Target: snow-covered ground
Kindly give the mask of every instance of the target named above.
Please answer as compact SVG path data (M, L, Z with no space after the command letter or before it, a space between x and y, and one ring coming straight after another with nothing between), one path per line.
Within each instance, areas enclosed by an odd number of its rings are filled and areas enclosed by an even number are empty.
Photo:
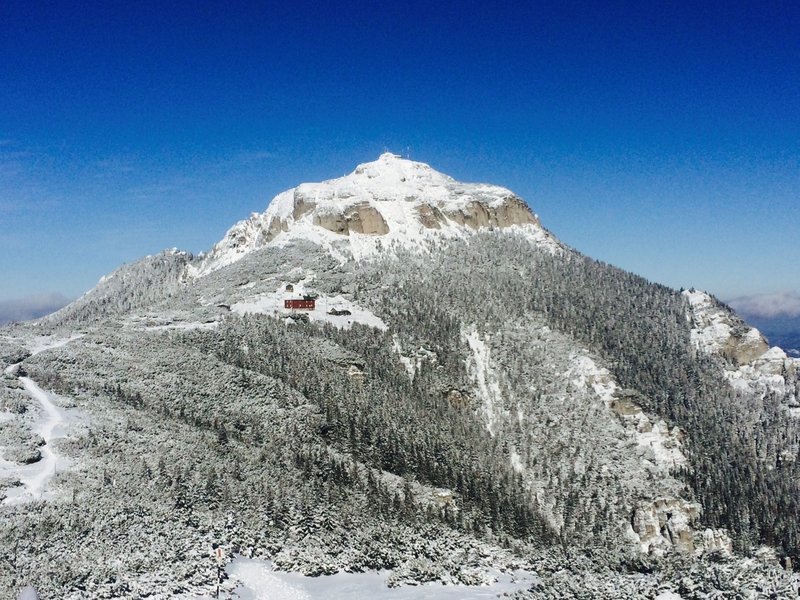
M316 322L328 322L339 328L348 329L355 323L363 324L381 330L386 330L387 326L384 321L370 311L359 306L341 295L332 296L318 295L316 299L316 308L312 311L297 311L306 313L310 320ZM293 291L286 291L285 285L280 286L275 292L257 295L231 305L230 309L233 313L243 315L248 313L280 315L289 315L291 311L284 308L284 301L290 299L300 299L308 291L302 281L293 286ZM333 315L328 313L333 310L350 311L350 315Z
M44 443L41 447L41 460L28 465L15 465L8 469L23 485L12 488L6 492L7 497L4 502L8 504L15 504L32 500L42 498L48 482L57 471L59 467L64 468L70 464L68 460L59 455L52 442L56 438L63 435L63 426L65 419L62 409L58 408L51 400L51 395L43 390L28 377L20 377L26 391L31 397L40 403L43 410L40 418L34 427L33 432L41 437ZM6 470L0 466L0 473Z
M535 575L520 570L513 575L498 572L493 574L497 580L493 585L483 586L444 585L440 583L416 586L405 586L390 588L385 584L390 571L362 573L340 573L328 576L308 577L300 574L274 571L269 561L237 557L225 568L228 575L240 583L236 588L233 597L242 600L464 600L495 599L511 592L528 588L535 580Z
M667 470L688 464L681 448L680 433L676 427L670 430L666 422L653 416L649 416L634 404L630 403L628 413L620 416L640 448L652 450L654 463L659 467ZM607 368L601 367L587 354L576 354L571 357L572 367L567 374L571 379L573 385L589 388L609 409L619 396L620 388Z
M463 335L472 352L466 364L468 374L476 386L476 393L481 402L481 412L485 421L487 429L491 435L495 433L495 425L500 413L504 410L502 393L499 381L499 377L493 365L490 347L487 340L482 340L477 330L473 329Z
M0 459L0 477L19 481L21 485L9 488L5 492L6 498L2 501L7 504L18 504L46 497L48 482L58 470L67 468L72 461L60 455L52 442L63 435L68 421L64 410L58 407L53 401L56 396L45 391L27 376L19 379L28 395L40 405L41 411L32 428L32 432L40 437L44 444L40 448L41 458L34 463L22 465ZM76 334L66 338L54 338L47 336L41 336L34 339L29 345L30 352L35 355L50 349L61 347L83 336ZM12 365L5 370L8 375L16 372L17 365Z
M67 337L55 337L47 335L33 338L28 346L32 355L38 354L44 351L57 348L62 347L80 338L84 337L84 334L77 333Z
M147 325L142 328L151 331L179 331L202 330L208 330L215 329L220 325L219 321L212 321L206 322L192 321L190 322L178 322L166 324L154 325Z

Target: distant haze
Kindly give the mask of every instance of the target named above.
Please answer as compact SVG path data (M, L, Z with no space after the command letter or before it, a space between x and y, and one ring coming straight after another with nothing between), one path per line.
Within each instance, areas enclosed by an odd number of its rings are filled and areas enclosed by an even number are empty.
M748 322L760 330L768 339L771 345L779 346L792 356L800 356L800 294L793 291L783 291L776 293L747 296L732 299L727 302Z
M49 293L47 294L35 295L19 298L0 301L0 324L16 321L24 321L38 318L51 313L65 306L70 300L61 294L57 293Z
M776 293L745 296L732 299L728 302L732 307L743 314L770 319L778 318L791 319L800 318L800 294L796 291L785 290Z

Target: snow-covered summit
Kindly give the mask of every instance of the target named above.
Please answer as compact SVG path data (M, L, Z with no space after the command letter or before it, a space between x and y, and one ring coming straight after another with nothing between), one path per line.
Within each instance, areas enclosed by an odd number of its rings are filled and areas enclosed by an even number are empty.
M257 213L233 226L207 257L198 273L206 273L236 261L251 251L272 244L284 244L299 238L317 243L337 255L350 254L358 260L395 244L412 248L434 235L457 236L482 228L517 228L537 243L554 250L560 246L553 236L541 227L538 218L519 197L506 188L487 184L461 183L423 163L409 160L387 152L374 161L358 165L352 173L343 177L316 183L305 183L277 195L264 213Z

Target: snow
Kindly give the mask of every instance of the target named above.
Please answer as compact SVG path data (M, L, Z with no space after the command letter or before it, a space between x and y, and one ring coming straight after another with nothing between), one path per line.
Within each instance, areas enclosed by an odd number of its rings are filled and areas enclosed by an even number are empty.
M332 296L318 295L316 299L316 308L312 311L297 311L306 313L312 322L327 322L341 329L348 329L355 323L363 324L383 331L388 328L385 322L369 310L363 308L341 295ZM282 315L288 315L292 312L284 308L284 300L289 299L300 299L307 291L304 282L295 283L293 292L287 292L282 284L274 293L260 294L231 305L231 312L241 315L248 313ZM327 313L333 309L350 311L351 315L332 315Z
M20 488L13 488L7 492L6 504L15 504L41 498L47 483L56 471L61 458L51 442L60 434L60 429L65 419L62 411L52 401L50 395L29 378L21 377L20 379L27 393L41 404L43 411L42 417L33 429L45 442L41 449L41 459L35 463L18 467L16 475L24 487Z
M473 329L464 336L473 354L467 359L467 373L477 387L477 395L481 402L480 410L483 415L488 432L494 436L495 430L495 424L499 418L499 414L502 410L502 392L500 387L498 375L492 364L491 357L491 350L488 344L489 338L482 340L477 330Z
M718 307L711 296L704 292L693 290L686 290L681 293L689 302L691 313L696 325L691 331L691 340L697 348L707 353L718 352L722 350L726 342L730 339L732 332L729 316Z
M688 465L687 460L681 449L680 438L680 433L677 428L669 429L665 421L658 420L650 425L650 431L637 431L637 442L639 446L651 449L654 454L654 460L657 465L672 468Z
M473 230L448 218L441 220L438 228L429 228L422 223L419 212L420 206L450 214L467 209L474 201L490 208L496 208L515 196L509 189L494 185L461 183L423 163L412 161L390 153L384 153L375 161L359 165L352 173L343 177L316 183L305 183L276 195L264 213L253 213L250 218L236 223L197 267L189 265L189 276L200 277L237 261L250 252L268 245L283 246L299 239L312 242L324 248L341 263L351 256L358 261L396 247L426 249L430 240L445 237L462 237L470 234ZM347 235L338 234L315 223L315 217L339 216L356 206L369 207L381 215L389 230L384 234L363 234L352 231ZM558 241L538 224L516 224L508 228L551 252L557 252L561 247Z
M768 362L777 360L782 361L788 358L786 352L776 346L769 349L756 360L761 361Z
M640 448L653 451L653 461L657 466L668 470L678 466L686 466L687 460L681 449L680 432L676 427L670 430L665 421L648 416L640 409L633 414L622 418L629 423L631 432ZM568 374L574 386L590 388L597 398L609 408L619 395L620 389L608 369L598 366L594 360L586 354L572 354L571 359L572 366Z
M151 331L180 331L203 330L211 330L215 329L220 325L219 321L211 321L207 322L177 322L166 324L145 326L144 329Z
M62 347L80 338L84 337L84 334L74 334L68 337L38 336L33 339L29 347L31 354L35 355L47 350Z
M26 586L26 587L22 589L17 597L17 600L39 600L39 597L37 593L34 588L30 586Z
M730 365L723 370L723 374L732 386L742 392L750 392L762 396L769 392L791 396L791 390L784 375L794 363L800 367L800 361L790 357L779 347L771 347L746 364L736 366ZM730 315L717 304L708 293L687 289L683 294L689 302L691 312L686 316L695 322L691 332L691 339L696 348L706 354L722 353L733 335ZM736 344L757 348L763 339L760 332L750 326Z
M669 591L665 591L658 594L653 600L683 600L681 596L676 593Z
M438 358L436 353L420 345L417 350L411 352L409 356L405 356L399 337L395 334L393 337L393 349L398 355L400 361L403 365L410 379L413 379L415 374L420 368L423 363L426 362L436 365Z
M410 379L413 379L418 366L412 359L404 355L401 343L396 333L393 337L393 350L398 354L399 358L405 369Z
M613 379L608 369L599 367L591 357L585 354L573 354L570 358L572 363L572 367L568 373L571 378L572 383L577 387L583 387L590 388L599 399L609 406L613 400L618 389L616 382Z
M235 594L242 600L310 600L310 596L306 593L300 585L291 583L285 573L282 577L271 570L269 566L255 560L235 559L226 570L229 575L242 582L236 589Z
M274 571L271 562L262 560L236 557L225 570L231 578L240 582L234 593L234 597L240 600L354 600L364 598L375 600L431 600L486 599L493 598L529 587L535 579L531 573L520 571L513 574L493 573L497 581L492 585L484 586L444 585L438 583L390 588L385 583L391 572L345 573L316 577L307 577L300 574Z
M511 465L515 472L520 473L525 473L525 466L520 455L516 450L512 450L510 454L510 461Z
M69 460L59 455L52 441L63 435L64 426L66 421L64 411L55 405L52 400L55 396L45 391L27 376L18 378L28 395L40 404L43 411L31 431L41 437L44 443L40 448L41 459L34 463L25 465L19 465L0 459L0 475L18 480L23 485L5 490L5 504L17 504L43 498L49 481L59 468L64 468L69 464ZM53 338L49 336L36 337L31 347L32 354L38 354L50 349L62 347L71 342L82 337L82 334L76 334L66 338ZM6 373L13 373L18 365L12 365L6 369Z

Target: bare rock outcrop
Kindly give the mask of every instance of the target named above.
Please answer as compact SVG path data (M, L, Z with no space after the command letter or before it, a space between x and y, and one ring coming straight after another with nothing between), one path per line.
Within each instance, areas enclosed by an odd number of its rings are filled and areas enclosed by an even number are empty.
M328 230L341 235L350 235L351 232L375 235L384 235L389 232L388 225L379 211L368 203L361 203L348 207L344 212L314 212L313 223Z
M509 196L497 207L477 201L471 201L466 206L456 210L449 210L444 213L448 218L460 225L476 229L483 227L492 227L505 228L513 225L532 224L538 225L538 219L520 199L514 196Z
M701 553L719 551L728 553L732 552L732 543L728 535L722 530L706 529L702 531L696 531L693 526L700 516L701 508L699 504L678 498L659 498L653 501L640 502L634 510L631 520L631 526L640 543L642 551L649 554L662 555L671 550L686 553Z
M737 324L733 326L730 336L724 343L721 351L723 355L728 358L737 365L748 364L764 354L770 348L765 338L756 329Z
M345 217L349 226L350 231L365 234L384 235L390 231L385 220L378 210L366 203L353 206L345 212Z
M428 204L420 204L416 209L417 215L421 224L428 229L441 229L442 225L446 222L446 218L440 209L437 208Z

